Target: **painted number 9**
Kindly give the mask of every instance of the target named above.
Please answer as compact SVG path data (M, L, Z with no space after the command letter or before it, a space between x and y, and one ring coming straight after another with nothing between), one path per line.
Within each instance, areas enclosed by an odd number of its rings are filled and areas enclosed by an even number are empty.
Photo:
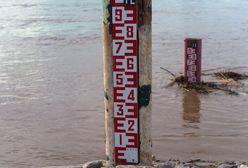
M115 12L115 19L117 22L121 22L123 17L122 12L122 10L120 9L116 9Z

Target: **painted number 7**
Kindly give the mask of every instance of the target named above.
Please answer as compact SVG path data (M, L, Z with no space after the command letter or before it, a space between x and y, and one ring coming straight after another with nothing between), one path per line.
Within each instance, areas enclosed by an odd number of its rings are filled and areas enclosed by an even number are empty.
M115 52L114 55L123 55L124 53L121 52L121 50L123 46L123 42L122 41L115 41L114 50ZM120 52L121 52L121 53Z

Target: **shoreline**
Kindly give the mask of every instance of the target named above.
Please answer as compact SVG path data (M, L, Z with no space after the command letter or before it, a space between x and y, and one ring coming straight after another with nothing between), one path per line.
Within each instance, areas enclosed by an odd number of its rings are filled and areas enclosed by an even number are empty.
M118 168L248 168L248 159L246 162L234 161L206 161L198 159L199 160L192 160L184 162L182 162L178 160L158 161L154 162L152 166L126 165L120 165L115 167ZM102 160L94 160L96 161L87 162L83 164L67 166L56 166L42 167L45 168L98 168L109 167L107 166L106 165L106 161Z

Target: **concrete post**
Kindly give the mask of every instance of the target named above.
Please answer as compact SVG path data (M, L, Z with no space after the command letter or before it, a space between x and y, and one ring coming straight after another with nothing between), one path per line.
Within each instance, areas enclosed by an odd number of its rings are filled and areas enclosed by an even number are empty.
M109 165L131 164L152 165L152 154L151 150L152 146L151 135L151 92L152 74L151 37L151 0L103 0L103 37L104 59L104 67L105 117L106 155Z

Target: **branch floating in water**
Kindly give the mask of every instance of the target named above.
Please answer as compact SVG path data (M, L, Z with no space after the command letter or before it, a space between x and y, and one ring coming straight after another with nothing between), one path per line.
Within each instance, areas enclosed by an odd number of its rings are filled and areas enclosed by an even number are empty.
M166 69L162 67L159 68L167 72L172 76L175 78L176 78L176 75L167 69Z
M238 95L238 92L232 89L237 88L238 88L242 86L242 83L238 81L240 80L247 79L248 77L248 75L236 73L237 72L230 72L232 71L213 73L212 75L219 79L221 79L217 82L206 82L194 83L190 83L185 80L184 76L177 76L173 73L167 69L160 67L163 70L167 72L172 76L173 76L173 82L168 85L167 86L167 87L172 86L176 83L180 88L182 88L187 91L194 90L198 92L199 93L206 94L210 93L215 90L219 90L223 91L228 94L234 95Z

